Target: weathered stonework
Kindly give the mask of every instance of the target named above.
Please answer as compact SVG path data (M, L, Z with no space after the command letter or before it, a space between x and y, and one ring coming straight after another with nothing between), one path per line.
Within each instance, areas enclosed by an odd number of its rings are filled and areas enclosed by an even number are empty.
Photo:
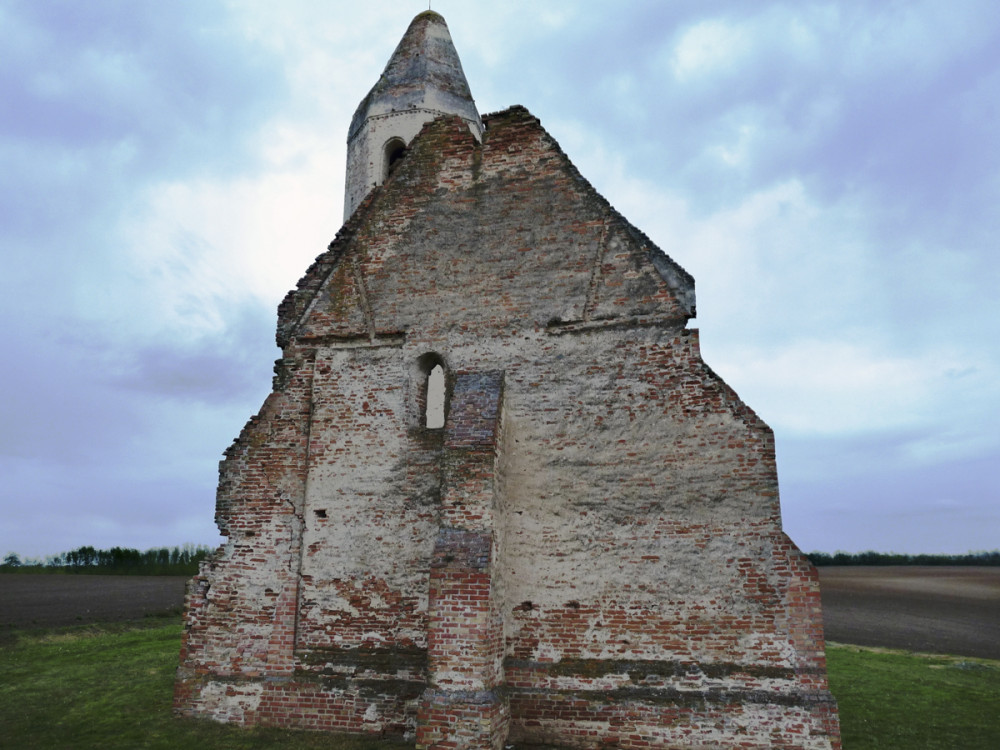
M426 122L386 181L367 194L338 235L280 306L275 390L233 444L221 466L216 520L229 541L189 585L185 636L175 702L178 712L230 722L409 737L421 748L485 748L544 743L576 748L840 748L836 708L827 688L818 583L814 568L782 531L772 432L701 359L697 331L685 327L695 311L693 279L593 191L530 112L519 106L484 118L481 140L461 115ZM436 363L446 372L446 421L440 430L426 427L428 373Z
M440 116L455 115L464 119L473 135L482 140L482 124L447 27L440 15L428 10L414 19L376 84L359 105L352 119L348 133L347 171L344 217L346 222L371 188L385 182L394 156L398 157L426 123Z

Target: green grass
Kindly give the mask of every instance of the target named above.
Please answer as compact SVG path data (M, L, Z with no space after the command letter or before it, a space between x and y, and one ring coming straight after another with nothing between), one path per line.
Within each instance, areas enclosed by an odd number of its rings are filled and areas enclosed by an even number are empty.
M173 682L180 647L181 627L178 617L123 626L106 625L44 632L16 634L16 641L0 646L0 747L81 750L88 748L133 750L139 748L237 750L256 748L351 750L387 749L387 742L368 739L336 738L317 733L267 729L247 730L206 721L174 719L171 712Z
M388 747L384 741L277 730L246 730L207 722L175 719L171 713L172 687L182 629L177 618L125 625L107 625L17 634L0 648L0 746L16 748L129 748L211 748L220 750L257 748L362 750ZM839 702L845 750L938 748L950 750L1000 748L1000 662L868 650L830 644L828 651L830 685Z
M839 704L844 750L894 749L921 750L987 750L1000 747L1000 662L945 656L918 655L897 651L865 649L851 646L827 645L829 685Z

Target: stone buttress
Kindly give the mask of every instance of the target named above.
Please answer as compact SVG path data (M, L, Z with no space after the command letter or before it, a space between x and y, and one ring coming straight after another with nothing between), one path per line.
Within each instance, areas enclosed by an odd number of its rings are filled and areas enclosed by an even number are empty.
M443 481L440 524L431 559L428 610L429 686L422 697L418 715L417 748L434 748L451 741L456 747L503 748L507 737L509 713L503 686L503 627L494 576L498 547L495 535L498 452L503 378L501 372L457 373L453 379L442 459Z

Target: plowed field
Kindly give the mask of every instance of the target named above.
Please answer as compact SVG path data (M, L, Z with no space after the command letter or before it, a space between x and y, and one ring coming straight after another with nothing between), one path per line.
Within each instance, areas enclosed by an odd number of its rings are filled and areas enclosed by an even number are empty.
M826 637L836 642L995 659L1000 659L1000 568L952 567L849 567L820 568ZM0 629L60 626L90 622L128 620L178 609L182 604L186 578L169 577L63 575L0 575Z
M0 629L62 626L87 623L130 620L178 609L182 606L187 578L170 576L139 576L0 574Z
M820 575L826 637L830 641L859 645L894 648L920 652L943 653L1000 660L1000 567L947 567L893 566L879 567L833 566L820 568Z

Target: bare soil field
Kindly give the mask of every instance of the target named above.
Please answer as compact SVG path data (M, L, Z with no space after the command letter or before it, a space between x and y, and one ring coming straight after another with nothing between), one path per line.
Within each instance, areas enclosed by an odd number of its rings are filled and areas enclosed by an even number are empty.
M834 642L994 659L1000 659L1000 567L887 567L834 566L820 568L826 638ZM0 575L0 631L70 625L101 621L122 621L177 610L182 606L186 577L160 577L68 575Z
M67 626L95 622L107 622L131 620L181 609L187 578L170 576L62 575L32 574L0 574L0 629Z
M893 648L919 652L940 653L1000 660L1000 567L902 566L869 567L859 566L819 567L826 640L857 645Z

